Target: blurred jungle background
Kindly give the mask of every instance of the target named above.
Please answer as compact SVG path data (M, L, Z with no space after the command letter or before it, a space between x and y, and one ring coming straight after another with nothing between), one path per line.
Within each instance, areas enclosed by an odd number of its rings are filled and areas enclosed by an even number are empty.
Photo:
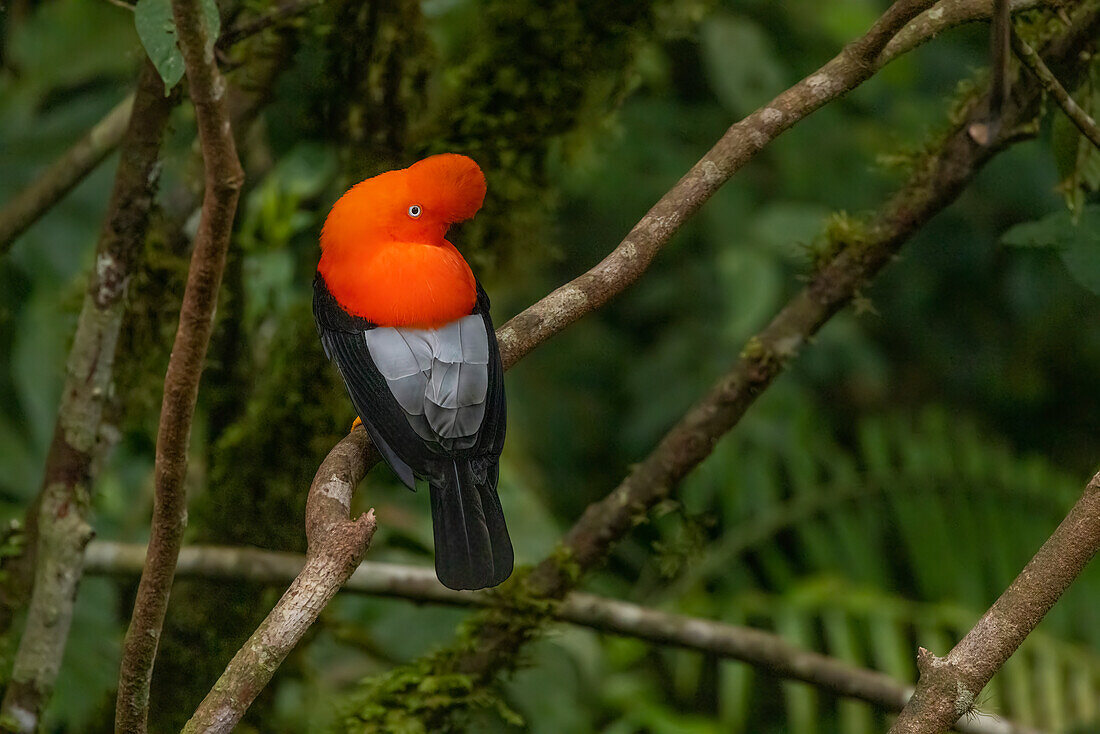
M483 212L451 234L491 294L497 325L602 258L731 124L821 64L865 30L888 3L871 0L604 0L548 3L540 0L325 0L307 13L226 48L222 65L247 108L234 114L247 174L191 442L189 542L303 551L303 501L318 463L352 423L353 411L317 340L309 305L320 224L338 194L365 177L442 150L469 154L486 170L490 189ZM1038 136L996 158L950 208L925 228L856 305L835 317L651 523L637 528L584 588L653 607L773 630L791 642L913 682L917 644L943 654L1005 587L1064 515L1096 467L1100 417L1100 246L1093 188L1100 177L1097 155L1056 112L1044 116ZM764 150L685 226L638 284L543 347L507 374L510 425L499 490L521 564L539 561L588 504L612 489L803 282L821 251L898 186L912 157L947 124L955 100L985 78L989 27L979 23L951 30L894 62L855 92L819 111ZM664 733L882 731L885 713L731 661L561 625L531 648L503 689L504 713L482 712L475 731ZM41 481L70 343L117 159L112 155L0 258L0 504L5 554L19 553L19 524ZM147 538L160 392L183 289L201 173L190 104L179 104L171 119L153 219L130 291L95 486L94 524L98 540L142 542ZM8 0L0 20L0 202L8 200L131 91L144 55L128 0ZM365 679L450 640L467 611L345 594L334 601L249 712L241 731L311 731L339 725ZM1100 568L1093 565L996 678L978 706L1051 731L1100 732ZM189 579L176 581L153 683L151 731L176 732L285 587ZM111 731L119 651L137 584L132 577L87 576L45 730ZM426 496L409 493L381 466L367 476L356 501L376 508L381 526L367 558L431 566L432 537ZM1076 219L1083 242L1062 250L1033 246L1036 232ZM267 0L222 2L223 25L269 8ZM7 676L15 643L9 634L0 655ZM1092 81L1074 92L1088 104Z

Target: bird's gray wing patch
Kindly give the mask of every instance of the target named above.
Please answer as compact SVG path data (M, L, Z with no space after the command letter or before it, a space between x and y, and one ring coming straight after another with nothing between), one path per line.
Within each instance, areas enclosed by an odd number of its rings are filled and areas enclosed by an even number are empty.
M483 317L474 314L434 329L418 329L399 327L379 327L364 333L369 352L394 397L405 413L410 425L420 437L452 450L474 446L485 414L488 380L489 344Z
M430 364L430 348L424 356L425 344L415 342L412 345L403 333L404 329L388 328L376 328L363 332L372 359L381 374L389 381L414 375L425 369L424 364ZM419 358L417 352L418 348L421 353Z

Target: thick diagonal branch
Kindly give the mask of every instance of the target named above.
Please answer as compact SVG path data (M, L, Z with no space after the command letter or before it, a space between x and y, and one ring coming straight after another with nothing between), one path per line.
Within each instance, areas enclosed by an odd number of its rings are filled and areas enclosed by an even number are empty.
M232 659L217 683L203 701L185 727L183 732L211 734L232 731L252 702L327 604L362 561L376 527L373 510L352 521L349 513L354 490L369 466L379 459L363 429L359 427L333 448L320 466L310 487L306 510L307 553L305 562L288 589L258 628Z
M791 645L780 636L752 628L675 614L590 594L570 592L553 614L555 619L604 632L697 651L750 664L780 678L802 681L840 696L857 699L889 711L900 711L913 690L887 675ZM317 575L306 571L309 556L247 547L187 546L181 552L176 577L234 582L247 581L268 584L300 583L302 578ZM361 562L342 587L342 592L459 606L489 606L495 602L491 593L456 592L440 585L431 568L376 562ZM143 545L93 541L86 554L86 573L128 577L140 573L146 551ZM958 730L975 734L1039 734L1031 730L1004 720L978 718L961 723ZM263 634L242 648L257 655L273 652L267 648L254 649L253 644L264 645ZM246 671L253 666L234 666Z
M930 734L949 730L961 716L969 713L983 688L1045 616L1100 549L1100 474L1096 474L1088 485L1078 502L1009 587L967 634L946 656L941 659L922 647L918 659L920 678L915 692L891 729L891 734Z
M155 493L149 549L123 651L116 711L116 731L129 733L145 731L152 672L173 578L176 561L186 522L186 494L184 485L191 428L202 369L213 327L213 319L243 177L232 132L226 100L226 84L217 67L213 49L198 0L172 0L173 14L186 70L204 160L205 192L175 339L165 378L154 471Z
M47 459L42 489L29 514L27 536L34 545L9 570L4 602L0 609L0 629L8 629L15 605L24 602L34 582L26 624L0 714L17 723L19 731L34 731L55 683L65 647L81 565L81 554L92 533L88 521L91 470L102 412L109 391L128 282L142 246L158 178L158 159L162 136L175 100L164 96L163 85L151 63L146 63L139 77L104 224L97 245L94 271L91 275L66 368L66 377L57 420Z

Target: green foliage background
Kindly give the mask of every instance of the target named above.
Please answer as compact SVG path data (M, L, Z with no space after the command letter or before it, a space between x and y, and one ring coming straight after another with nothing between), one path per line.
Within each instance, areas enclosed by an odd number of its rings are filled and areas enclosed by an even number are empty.
M329 206L347 186L368 175L443 150L469 153L486 168L490 191L483 213L453 234L492 295L498 323L600 259L731 123L821 64L871 22L885 4L869 0L713 1L384 0L367 4L331 0L286 32L268 34L231 52L242 85L259 57L279 71L243 150L249 174L192 441L190 541L301 550L304 495L318 462L349 425L353 413L315 338L309 307L317 233ZM1095 467L1100 420L1100 313L1096 154L1055 114L1037 139L997 159L951 209L932 222L867 293L862 308L838 315L651 524L638 528L585 588L671 610L775 630L793 642L913 681L916 645L944 652L1004 587L1064 514ZM521 564L541 559L587 504L605 494L735 357L743 344L800 285L828 229L875 207L901 179L897 164L942 126L955 88L986 62L985 29L957 29L893 64L853 94L813 115L755 158L681 231L638 286L543 347L508 374L510 428L500 490ZM564 627L536 645L473 730L552 732L871 732L885 725L882 713L729 662ZM38 486L73 327L113 171L112 158L30 230L0 263L0 519L19 519ZM4 20L0 93L0 200L8 199L128 92L143 54L129 9L93 0L26 2ZM100 538L139 541L146 537L159 391L186 267L185 223L197 178L191 111L178 109L167 141L160 204L132 290L110 421L118 440L97 482L95 525ZM250 713L244 731L305 731L333 726L363 679L450 640L463 611L346 595L335 602ZM980 707L1055 731L1094 731L1100 712L1100 571L1091 568L983 695ZM281 591L249 584L178 582L154 682L153 731L176 730ZM59 687L49 713L50 731L108 731L119 648L134 588L128 581L86 579ZM424 497L409 494L382 468L371 473L359 495L382 519L370 558L430 565L432 536ZM267 2L250 0L222 20L264 11Z

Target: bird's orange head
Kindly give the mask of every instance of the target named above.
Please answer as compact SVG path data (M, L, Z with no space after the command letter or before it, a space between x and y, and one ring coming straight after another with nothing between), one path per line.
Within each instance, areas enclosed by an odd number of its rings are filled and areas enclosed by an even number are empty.
M318 268L332 294L346 310L384 326L435 326L468 314L476 298L475 281L467 263L445 237L450 225L469 219L480 209L487 190L484 175L474 160L458 154L442 154L426 158L405 169L381 173L354 186L335 203L324 225L320 240L322 255Z

